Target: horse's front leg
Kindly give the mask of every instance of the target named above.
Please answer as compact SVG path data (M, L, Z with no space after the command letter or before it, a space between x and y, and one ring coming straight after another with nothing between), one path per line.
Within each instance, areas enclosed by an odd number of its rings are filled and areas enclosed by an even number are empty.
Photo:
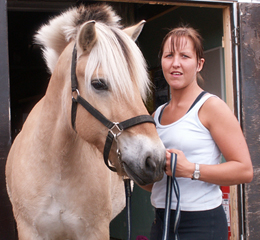
M31 225L27 223L27 222L20 219L16 219L17 223L18 237L19 240L42 240L42 238L40 238L35 228Z

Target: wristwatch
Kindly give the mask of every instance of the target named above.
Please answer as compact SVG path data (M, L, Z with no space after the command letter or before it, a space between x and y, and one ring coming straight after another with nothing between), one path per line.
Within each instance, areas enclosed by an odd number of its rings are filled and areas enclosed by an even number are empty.
M197 163L195 163L195 170L192 176L192 180L199 180L200 176L199 164Z

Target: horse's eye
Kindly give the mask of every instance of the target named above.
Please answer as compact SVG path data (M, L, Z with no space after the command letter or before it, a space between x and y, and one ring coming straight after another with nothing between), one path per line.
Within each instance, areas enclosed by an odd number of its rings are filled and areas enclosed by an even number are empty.
M91 85L97 90L108 90L108 86L107 85L104 81L103 79L94 79L91 81Z

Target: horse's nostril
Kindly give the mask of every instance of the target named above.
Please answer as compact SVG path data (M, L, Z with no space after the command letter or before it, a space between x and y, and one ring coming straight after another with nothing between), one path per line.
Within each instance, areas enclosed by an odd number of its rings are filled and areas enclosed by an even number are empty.
M154 160L149 156L148 158L147 156L145 163L146 169L148 169L154 171L156 168L156 164Z

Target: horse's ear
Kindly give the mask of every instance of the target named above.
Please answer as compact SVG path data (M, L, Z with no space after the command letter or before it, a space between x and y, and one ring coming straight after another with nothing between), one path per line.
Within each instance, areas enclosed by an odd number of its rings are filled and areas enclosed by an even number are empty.
M96 42L96 36L95 21L89 21L85 23L80 27L80 28L77 39L77 45L80 49L82 51L81 53L86 52L84 51L90 52L92 48ZM78 53L80 54L80 52Z
M146 21L144 20L143 20L141 21L137 24L135 25L124 29L123 31L129 35L135 42L141 32Z

